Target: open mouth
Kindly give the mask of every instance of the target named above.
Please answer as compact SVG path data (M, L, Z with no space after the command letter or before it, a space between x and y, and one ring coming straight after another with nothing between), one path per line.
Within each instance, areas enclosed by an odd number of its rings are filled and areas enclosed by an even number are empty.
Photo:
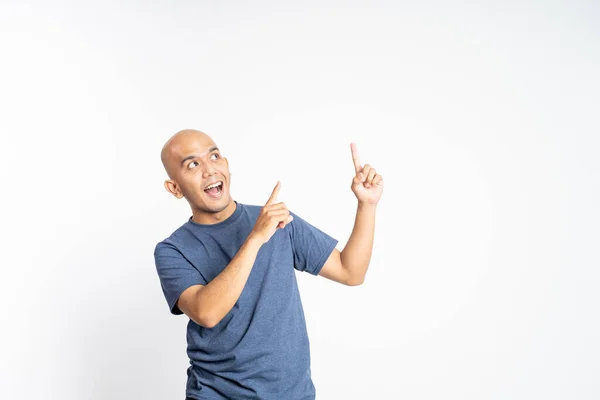
M223 191L223 183L222 181L218 181L214 183L207 186L204 190L209 196L215 198L219 198L221 195Z

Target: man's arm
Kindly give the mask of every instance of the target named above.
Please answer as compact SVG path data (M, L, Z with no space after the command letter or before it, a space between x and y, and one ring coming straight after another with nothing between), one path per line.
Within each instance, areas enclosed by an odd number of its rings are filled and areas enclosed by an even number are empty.
M178 308L197 324L209 328L214 327L233 307L239 298L251 271L262 243L250 236L249 236L225 269L206 285L194 285L184 290L177 302Z
M366 274L371 258L373 245L376 207L369 205L363 205L359 204L357 210L354 227L350 237L344 248L341 252L335 248L328 258L319 274L321 276L340 283L351 286L359 285L364 282Z
M272 236L277 229L282 229L293 220L284 202L276 203L280 185L278 181L270 198L262 209L253 229L227 267L206 285L194 285L184 290L177 302L179 309L195 322L204 327L211 328L218 324L233 307L241 294L254 264L259 250Z
M361 166L356 144L351 144L351 148L356 174L353 179L352 189L358 199L358 203L354 226L350 238L341 253L335 248L325 263L319 275L343 284L352 286L363 284L372 254L374 235L376 208L383 191L383 178L369 165Z

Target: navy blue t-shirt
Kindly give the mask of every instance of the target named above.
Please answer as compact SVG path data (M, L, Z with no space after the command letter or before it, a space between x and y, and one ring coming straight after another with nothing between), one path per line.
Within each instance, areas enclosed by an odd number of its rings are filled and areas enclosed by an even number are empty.
M311 376L309 343L303 310L294 269L317 275L338 241L310 224L291 211L295 219L283 229L277 229L271 239L261 247L244 289L235 305L215 327L207 328L197 324L190 319L187 328L187 352L190 362L187 374L186 396L198 399L220 399L307 400L315 398L315 390ZM222 271L236 254L254 226L262 206L240 204L236 201L236 209L230 217L216 224L198 224L190 218L167 238L157 244L154 253L156 266L163 292L172 314L182 314L176 304L181 293L190 286L198 284L206 285Z

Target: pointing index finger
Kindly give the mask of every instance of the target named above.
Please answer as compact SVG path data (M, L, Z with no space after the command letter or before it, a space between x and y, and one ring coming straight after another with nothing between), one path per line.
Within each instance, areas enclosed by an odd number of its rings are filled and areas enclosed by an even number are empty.
M280 187L281 186L280 181L278 181L271 195L266 204L267 205L269 205L274 203L277 201L277 197Z
M362 166L360 162L360 158L358 152L357 147L355 143L351 143L351 149L353 161L356 173L357 174L362 170Z

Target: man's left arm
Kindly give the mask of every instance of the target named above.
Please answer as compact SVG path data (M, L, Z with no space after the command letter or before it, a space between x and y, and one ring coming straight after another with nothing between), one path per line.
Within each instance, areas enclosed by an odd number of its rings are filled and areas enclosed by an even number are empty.
M341 252L334 248L318 275L343 284L352 286L363 284L371 257L373 245L375 224L376 208L383 191L383 177L369 164L361 165L356 145L352 142L351 149L355 170L355 175L353 179L351 188L358 200L357 210L353 230L345 247Z

